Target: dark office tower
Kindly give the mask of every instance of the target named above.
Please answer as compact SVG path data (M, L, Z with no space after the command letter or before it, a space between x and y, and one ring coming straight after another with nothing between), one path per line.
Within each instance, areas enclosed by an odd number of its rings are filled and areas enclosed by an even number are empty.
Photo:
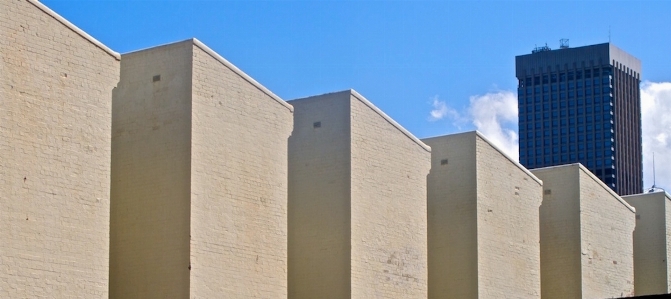
M516 56L516 75L519 81L518 91L520 162L529 169L580 162L618 194L626 195L642 193L642 170L640 80L641 63L638 59L609 43L568 49L567 41L557 50L550 50L547 46L534 49L531 54Z

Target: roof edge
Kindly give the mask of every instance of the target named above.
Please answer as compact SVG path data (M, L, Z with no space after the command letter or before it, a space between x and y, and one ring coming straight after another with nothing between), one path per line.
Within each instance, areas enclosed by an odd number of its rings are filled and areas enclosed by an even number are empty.
M610 188L584 166L580 163L574 163L578 165L580 170L581 170L594 180L599 183L600 187L601 186L612 195L626 207L631 211L635 213L636 211L635 207L634 207L630 205L620 196Z
M246 81L253 85L261 91L272 98L287 109L292 112L294 111L293 107L278 96L273 93L265 87L252 78L227 60L210 48L194 37L192 40L194 45L198 47L205 52L228 68L241 77Z
M114 51L73 24L37 0L27 0L27 2L33 5L44 12L64 25L93 44L107 53L118 61L120 61L120 54Z
M172 46L177 45L183 43L189 43L193 44L193 38L188 39L180 40L177 41L164 43L156 45L129 51L124 53L121 53L122 56L127 55L133 54L145 51L152 50L159 48Z
M526 168L517 161L504 152L503 150L489 140L485 135L480 132L476 130L475 132L476 136L478 136L482 139L506 158L516 166L524 172L535 180L538 184L542 186L543 184L542 180L535 176L530 170Z
M635 213L635 208L627 203L624 199L611 189L603 182L593 174L584 166L580 163L572 163L570 164L558 165L539 168L534 169L534 171L540 171L552 169L556 168L569 167L578 167L578 169L586 173L589 177L595 181L603 188L617 199L621 203L627 208L631 211Z
M622 196L623 200L624 198L635 197L646 196L651 195L655 195L659 194L664 195L665 199L669 201L671 201L671 195L665 190L662 189L662 190L655 191L653 192L633 194Z
M428 152L431 152L431 148L423 142L418 138L412 134L399 124L377 107L364 97L353 89L349 89L350 94L356 98L370 108L375 112L382 117L389 123L396 128L421 147Z

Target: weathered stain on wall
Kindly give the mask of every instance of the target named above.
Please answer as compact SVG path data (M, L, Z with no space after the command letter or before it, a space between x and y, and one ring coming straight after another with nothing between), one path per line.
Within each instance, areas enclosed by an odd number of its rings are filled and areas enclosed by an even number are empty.
M423 139L432 149L432 169L428 177L429 231L429 298L498 298L503 297L540 298L540 258L538 212L542 196L542 182L529 172L504 154L477 132L464 133Z
M341 92L290 101L295 108L294 132L289 141L290 154L289 201L289 298L367 298L375 296L381 298L426 298L427 288L426 227L426 178L430 165L430 149L377 109L358 93L349 90Z

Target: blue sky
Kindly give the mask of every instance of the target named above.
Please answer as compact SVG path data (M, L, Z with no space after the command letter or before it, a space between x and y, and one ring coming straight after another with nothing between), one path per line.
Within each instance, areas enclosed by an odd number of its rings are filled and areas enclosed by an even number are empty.
M658 166L671 152L671 122L660 111L671 111L671 83L668 88L663 82L671 82L671 38L669 20L671 1L185 1L81 1L41 0L49 7L117 52L123 53L189 38L196 37L285 100L351 88L358 91L411 132L421 138L475 129L479 129L515 156L516 108L512 109L516 81L514 71L514 56L530 53L533 47L543 45L558 49L559 39L568 38L572 47L606 42L610 39L614 44L640 59L643 65L642 81L649 82L651 109L656 115L645 115L656 127L650 134L646 149L657 152ZM662 175L662 184L671 187L671 170ZM644 164L646 176L650 176L649 166Z

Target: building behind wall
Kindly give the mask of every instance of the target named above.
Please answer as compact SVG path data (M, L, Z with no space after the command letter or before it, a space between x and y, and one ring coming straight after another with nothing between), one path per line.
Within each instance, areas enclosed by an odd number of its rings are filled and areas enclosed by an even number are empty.
M348 90L341 92L289 101L295 107L294 130L289 141L289 298L427 298L426 179L430 166L430 148L413 136L356 92Z
M292 107L195 39L122 55L121 60L121 81L114 95L112 132L110 298L284 298L287 293L287 141L292 129Z
M641 65L639 60L609 43L574 48L563 47L555 51L546 47L536 48L532 54L516 56L516 75L519 81L518 92L519 126L519 155L521 164L530 169L580 162L612 189L621 195L642 193L641 105L639 85L640 81Z
M543 201L540 208L541 288L543 299L562 298L607 298L634 296L634 267L632 235L635 227L635 210L589 171L579 163L531 170L531 172L543 181Z
M478 132L468 132L459 134L423 139L432 149L432 165L428 180L428 248L429 270L429 298L540 298L541 290L539 232L539 208L542 198L542 182L522 166L505 155Z
M109 227L111 104L112 92L119 79L119 55L103 45L37 1L15 0L0 2L0 117L0 298L32 298L46 296L58 298L105 298L108 292Z
M666 294L671 292L671 278L669 274L669 263L671 244L671 196L665 192L654 192L623 197L628 203L636 208L636 227L633 240L634 246L634 266L635 292L637 296L657 294Z

